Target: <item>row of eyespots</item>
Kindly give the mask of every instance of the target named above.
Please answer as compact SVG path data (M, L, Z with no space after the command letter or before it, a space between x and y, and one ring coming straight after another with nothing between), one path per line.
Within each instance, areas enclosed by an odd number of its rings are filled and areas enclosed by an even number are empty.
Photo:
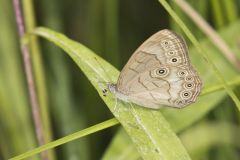
M169 40L162 40L162 42L160 43L166 53L170 56L175 54L176 56L176 54L175 50L180 47L181 48L178 43L180 42L178 42L174 44L173 45L173 41Z
M186 82L183 86L185 90L181 92L180 91L180 95L181 99L188 99L192 96L192 92L189 90L192 90L195 86L193 82L192 81L194 80L192 76L188 75L188 72L185 70L179 70L177 74L181 77L183 77L184 78ZM169 69L166 67L160 67L162 68L155 69L155 74L154 76L162 77L166 77L169 73Z
M161 46L165 49L165 51L171 48L170 46L172 46L172 41L164 40L161 42Z
M190 82L193 82L194 80L194 79L190 74L189 76L187 71L182 69L183 70L179 70L177 74L178 76L184 78L185 81L188 82L189 82L189 83L187 83L186 82L186 87L190 89L193 85L194 87L193 83L190 83ZM167 76L169 73L169 68L165 67L161 67L156 69L155 68L154 73L156 73L156 75L163 77Z
M182 58L178 56L177 57L177 52L173 49L172 45L172 41L163 40L163 42L161 42L161 44L164 49L165 55L170 58L167 60L169 64L176 65L182 62Z
M185 90L181 92L180 93L180 97L183 99L188 99L192 96L192 92L190 90L194 89L195 88L195 84L193 83L194 79L191 75L189 75L188 71L183 69L181 70L179 70L177 74L179 75L177 76L184 78L184 82L185 81L183 85L183 86Z
M194 81L194 77L190 75L189 74L187 70L182 69L178 71L177 75L180 77L185 78L183 79L187 82L193 82Z

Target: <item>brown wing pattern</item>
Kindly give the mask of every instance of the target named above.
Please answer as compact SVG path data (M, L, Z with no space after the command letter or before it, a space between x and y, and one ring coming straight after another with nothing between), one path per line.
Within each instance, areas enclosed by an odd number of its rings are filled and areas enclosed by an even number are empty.
M127 96L129 100L133 102L147 107L154 108L158 108L159 104L167 105L175 107L181 107L187 104L191 103L195 101L200 92L202 83L198 75L191 65L188 55L188 51L187 46L183 38L171 31L167 30L163 30L158 32L145 41L134 53L129 60L125 66L120 74L117 84L117 91Z
M118 88L118 90L124 93L127 93L127 90L130 84L128 83L131 81L136 81L132 79L137 78L137 76L141 73L152 68L152 67L162 65L181 65L185 64L187 65L189 64L189 60L186 45L184 40L174 32L165 29L165 30L160 31L155 34L148 39L136 50L122 70L119 77L117 84ZM182 53L183 49L187 53Z

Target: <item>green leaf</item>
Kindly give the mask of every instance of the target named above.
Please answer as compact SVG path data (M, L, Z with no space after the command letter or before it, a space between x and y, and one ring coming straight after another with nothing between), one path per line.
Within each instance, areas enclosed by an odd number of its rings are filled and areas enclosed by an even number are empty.
M169 159L167 160L176 159L190 159L189 155L188 155L177 136L175 134L171 129L168 123L162 115L160 111L155 110L147 109L134 105L118 101L118 104L115 97L109 93L105 98L102 93L102 89L106 88L106 82L116 82L119 72L107 62L95 54L90 50L82 45L76 42L69 39L63 35L45 28L38 28L32 32L40 36L45 38L54 43L64 50L74 60L90 81L116 118L117 118L131 138L137 148L138 151L144 159Z
M164 116L168 121L175 132L179 132L192 124L197 121L205 115L215 107L216 107L220 100L226 96L226 95L222 90L221 92L213 93L209 94L206 96L199 97L198 102L190 106L180 110L166 108L162 112ZM129 142L129 137L125 136L124 132L118 131L122 133L121 134L117 134L112 141L111 145L108 148L104 156L103 155L103 160L118 159L131 159L129 158L136 155L136 150L132 149L132 152L127 152L127 148L133 148L133 144ZM121 148L123 150L121 150L117 148ZM211 101L208 100L211 99ZM121 142L123 143L118 143Z
M168 121L175 132L179 132L183 130L202 118L213 109L220 103L222 99L226 97L226 93L219 90L223 86L218 84L218 81L211 72L205 72L209 70L209 66L205 62L201 60L201 56L198 54L196 54L196 49L192 47L189 51L192 63L196 67L200 74L204 82L204 90L201 92L203 93L198 99L198 101L190 106L180 110L175 110L167 108L162 108L162 112L164 116ZM205 39L201 41L201 45L205 48L211 53L211 59L215 59L214 60L217 66L225 76L228 81L228 85L235 85L239 84L239 75L225 59L224 57L220 55L218 50L212 46L210 41ZM113 159L127 159L133 155L136 157L136 152L127 152L123 149L118 151L117 153L116 148L132 148L132 143L129 143L129 137L128 139L122 131L120 135L119 133L113 138L112 142L106 151L103 157L104 160ZM219 33L229 44L232 48L236 50L236 53L240 54L239 48L234 48L236 47L236 43L239 37L236 33L238 32L240 25L240 20ZM212 92L218 90L221 92ZM120 140L123 143L118 144ZM233 105L228 107L234 107Z
M26 87L25 79L25 75L22 66L22 58L19 51L19 42L18 35L16 32L15 20L12 3L13 2L0 0L0 19L1 23L0 28L0 36L1 34L0 43L0 159L8 159L12 156L26 151L37 146L36 141L35 132L34 132L31 113L29 109L28 93ZM36 160L37 158L33 159Z
M173 10L166 1L167 0L158 0L167 11L170 15L181 28L189 39L193 44L195 47L197 51L201 56L201 58L205 60L206 63L214 74L217 79L221 82L229 96L230 96L236 105L240 112L240 101L237 96L232 89L227 83L225 77L225 75L221 73L221 70L215 65L215 61L213 60L209 54L209 50L207 49L203 49L198 41L193 34L192 34L187 26Z
M104 129L110 127L119 123L116 118L111 118L113 119L108 120L90 127L74 133L64 137L48 143L34 149L28 151L24 153L14 157L8 160L18 160L25 159L38 153L42 152L60 145L77 139L93 133Z

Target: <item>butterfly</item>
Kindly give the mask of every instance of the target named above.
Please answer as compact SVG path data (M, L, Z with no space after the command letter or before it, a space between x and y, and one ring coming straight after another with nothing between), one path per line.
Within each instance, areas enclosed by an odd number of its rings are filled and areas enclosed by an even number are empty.
M133 54L122 70L116 84L109 84L108 88L117 98L127 102L132 102L141 106L149 108L157 109L163 106L166 106L178 108L182 108L190 104L195 102L201 91L202 85L202 81L198 74L191 64L188 54L188 49L185 40L181 36L174 32L167 29L165 29L156 33L146 40Z

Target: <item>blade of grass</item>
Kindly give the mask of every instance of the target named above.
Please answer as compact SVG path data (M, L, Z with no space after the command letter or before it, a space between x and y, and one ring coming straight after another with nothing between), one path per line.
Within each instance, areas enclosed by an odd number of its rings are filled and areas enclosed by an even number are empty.
M35 147L36 147L35 134L32 126L31 115L29 112L29 103L28 103L25 79L23 72L21 58L19 50L19 41L16 29L14 13L12 3L12 1L0 0L0 19L1 23L0 28L0 81L0 97L1 95L0 110L1 131L2 135L1 138L0 143L6 147L2 150L8 151L4 155L3 159L7 159L12 156L26 151ZM21 131L21 134L18 132Z
M136 106L137 105L128 105L123 102L119 102L116 104L116 101L113 95L109 93L106 97L102 95L102 89L107 87L106 84L103 87L103 82L115 82L118 76L119 72L108 63L95 54L91 51L82 45L71 40L64 36L60 34L45 28L38 28L32 32L53 42L59 46L67 52L78 65L82 70L93 85L97 90L101 97L115 116L123 126L131 137L139 152L143 158L150 159L160 159L164 158L169 160L178 158L179 159L190 159L184 148L179 140L175 134L170 128L167 122L162 115L160 111L151 110ZM116 110L116 105L118 105Z
M40 147L34 149L16 157L13 158L17 158L18 157L22 159L23 157L26 158L33 155L41 152L52 148L58 146L62 144L64 144L76 139L83 137L83 135L84 130L89 130L87 129L91 128L91 132L86 132L84 135L85 136L89 135L93 133L95 133L103 129L99 129L99 125L102 126L104 126L104 129L110 127L111 127L118 124L118 121L114 118L109 120L98 124L83 130L61 138L61 143L57 143L60 142L60 139L57 140ZM216 90L212 89L211 88L211 92L214 92L219 91L219 89L221 86L222 85L217 85L214 87L212 88L217 88ZM238 77L237 79L233 81L235 86L235 84L238 80L238 84L240 84L240 80ZM180 128L176 128L175 131L178 132L180 131ZM165 115L169 120L171 123L171 118L168 117L168 115ZM209 95L210 91L206 92L204 93ZM73 137L75 138L70 138L68 137L72 137L72 135L77 135ZM119 138L123 135L121 135L116 139L121 139L123 138ZM128 140L126 140L126 143L128 143ZM107 124L110 122L111 122L111 124ZM131 146L128 146L128 150L129 148ZM122 142L122 140L117 140L120 141ZM133 147L132 144L131 147ZM205 89L208 90L210 89ZM208 96L207 98L209 98ZM115 122L116 120L116 124ZM105 125L106 123L106 127ZM120 132L122 132L121 130ZM122 134L124 135L126 134ZM126 139L128 139L127 137ZM132 150L134 150L133 148ZM103 159L105 159L104 157ZM106 159L108 159L107 157ZM222 88L223 90L223 87Z
M226 20L227 18L228 23L231 23L237 20L238 16L238 11L237 7L238 7L236 4L235 0L230 0L226 1L222 1L223 5L224 7L225 5Z
M103 45L104 47L103 39L102 39L104 36L104 29L102 24L103 20L103 7L102 7L104 3L100 1L90 0L88 1L87 2L88 6L87 7L86 20L87 18L86 25L87 27L89 32L88 33L86 36L88 44L90 48L94 48L94 50L100 53L103 53Z
M179 140L175 134L170 128L167 122L162 115L160 111L146 109L135 105L128 105L118 101L118 106L113 95L109 93L108 96L102 96L102 89L108 87L102 82L115 82L119 73L115 68L88 49L82 45L71 40L64 36L60 34L45 28L39 28L33 31L34 34L41 36L53 42L59 46L67 52L78 65L82 70L93 85L97 90L101 97L107 105L111 111L124 127L128 133L131 137L139 152L143 158L158 159L164 158L169 160L178 158L179 159L190 159L187 153ZM117 111L116 109L115 105L117 105Z
M166 118L170 124L171 127L176 133L181 131L192 124L197 121L205 115L216 106L219 102L225 95L223 92L219 92L216 94L217 93L212 94L208 94L208 96L203 96L199 98L198 103L192 105L186 108L179 110L170 109L166 109L162 110L162 113ZM133 151L129 153L125 150L128 148L133 148L134 145L131 143L127 143L123 144L123 142L128 140L123 140L127 137L126 136L119 134L118 135L116 135L120 137L115 137L112 144L108 148L106 153L102 159L117 159L120 157L125 157L122 159L129 159L130 156L137 154ZM123 150L121 150L115 154L109 154L112 152L116 152L111 150L114 150L119 147ZM122 144L119 144L118 141L114 141L116 139L121 139ZM211 99L211 101L208 100ZM110 153L107 152L109 151Z
M167 110L167 109L163 111L163 114L169 122L174 131L178 133L188 126L197 121L205 115L219 103L219 99L221 99L226 95L221 92L212 94L211 93L210 95L208 91L208 96L204 96L199 98L199 104L195 105L192 105L190 109L190 107L180 111ZM124 133L120 130L121 133L118 133L114 138L111 144L106 151L102 159L104 160L117 159L129 159L133 156L136 157L135 159L139 158L138 154L137 154L133 144L130 142L130 138ZM209 99L211 99L211 103L208 102ZM131 149L131 152L128 152L128 149ZM190 117L195 117L193 118L188 118ZM201 102L205 102L206 103L201 103ZM217 99L215 98L218 97Z
M222 11L221 2L223 1L215 0L210 0L211 4L211 6L213 14L213 19L214 23L216 26L216 28L220 28L224 26L225 22L225 18Z
M118 25L118 0L105 0L104 4L105 18L105 53L107 53L106 57L110 60L109 61L118 66L119 62L119 48L118 44L119 44Z
M79 130L83 129L87 127L86 122L87 115L83 107L77 105L75 97L72 91L71 84L73 79L71 75L71 71L69 66L67 62L67 55L64 55L61 49L47 42L43 43L44 51L43 53L45 57L45 63L48 67L46 71L47 76L49 101L51 112L51 118L54 128L54 132L58 134L54 138L59 138L67 135ZM63 31L65 27L61 14L60 10L64 4L59 2L58 0L42 0L38 6L39 10L45 10L41 13L42 21L44 25L59 31ZM59 155L57 151L57 156L63 159L71 159L71 157L75 157L75 159L81 159L88 160L90 156L89 138L84 138L83 140L70 143L61 146L59 150L61 155ZM74 16L77 20L78 16ZM77 84L82 85L82 82ZM76 85L73 86L77 87Z
M237 138L240 133L240 128L237 126L228 122L209 122L205 121L189 129L185 132L184 132L180 135L181 139L191 155L196 158L196 157L203 149L210 150L207 148L212 148L210 147L215 146L218 144L232 145L233 146L240 147L240 142L239 138ZM195 143L191 143L194 139ZM195 138L198 137L197 139Z
M214 76L212 73L206 72L209 68L204 61L200 61L201 58L199 54L195 54L196 49L190 46L189 51L192 62L200 73L204 82L205 86L199 99L198 98L198 102L180 111L167 109L163 110L163 114L170 124L174 131L179 133L188 127L192 125L197 121L202 118L213 109L219 106L218 104L226 97L225 93L220 90L224 89L223 87ZM213 47L208 39L200 41L202 46L208 49L211 54L211 58L214 59L217 64L219 64L219 68L224 74L228 78L228 83L232 88L236 88L237 85L239 85L239 80L238 72L235 71L230 64L226 62L224 57L220 55L217 49ZM132 148L133 144L129 142L129 137L127 143L124 144L125 140L125 136L121 134L117 134L113 139L111 144L106 151L102 159L118 159L119 157L123 157L123 159L128 159L128 157L131 157L137 153L133 151L129 152L125 151L125 148ZM219 32L222 37L231 44L233 50L236 46L236 41L240 38L236 33L239 29L240 25L240 21L239 21L229 26L225 29ZM236 53L240 53L239 50L240 48L236 48ZM114 149L121 148L121 150L117 151ZM120 140L122 143L118 143ZM116 143L115 139L118 140Z
M175 2L182 10L184 12L189 16L194 23L198 26L200 30L206 34L206 35L217 48L219 48L219 50L226 58L232 64L236 67L236 69L240 70L240 61L239 59L230 48L226 43L212 27L196 12L185 0L176 0Z
M116 134L111 142L111 143L104 154L104 156L100 159L103 160L127 160L127 159L131 160L135 160L139 159L140 156L130 139L130 138L124 130L123 128L120 128Z
M27 85L29 98L30 100L31 107L33 120L36 134L36 137L39 145L41 145L45 143L45 140L43 128L40 111L39 102L37 95L36 85L35 84L33 71L32 64L30 57L30 50L28 45L26 44L21 44L20 49L21 47L21 53L23 61L26 78ZM15 13L15 17L17 25L19 35L20 39L24 36L25 32L25 28L23 16L22 15L21 4L19 0L13 0L13 4ZM47 160L48 158L48 154L45 152L44 152L40 154L42 160Z
M41 55L40 48L38 41L36 37L31 37L31 40L29 44L30 51L31 55L30 55L32 63L33 69L34 78L34 82L36 89L37 95L36 93L38 104L39 102L39 112L41 119L42 123L43 135L44 143L50 142L52 138L51 123L50 125L49 108L47 96L48 98L48 96L46 88L45 76L43 64ZM26 32L30 31L31 30L36 27L35 16L33 4L33 0L23 0L22 3L23 6L24 20L26 28ZM54 151L50 150L47 154L49 160L54 160L55 158Z
M106 37L105 28L105 23L108 19L105 19L104 10L104 5L106 1L89 0L85 2L87 6L81 9L86 10L82 17L79 27L81 27L84 22L85 29L82 30L83 32L80 37L83 37L79 41L84 41L86 45L92 49L93 51L98 52L101 56L109 58L110 53L105 55L104 56L105 50ZM106 117L108 112L105 108L101 110L96 110L96 106L103 108L104 104L89 82L84 78L86 77L82 77L77 81L81 81L81 86L80 93L85 93L81 97L81 103L82 107L87 106L89 107L83 109L85 110L84 114L89 116L87 121L91 124L97 123ZM103 137L91 137L89 144L92 152L95 152L95 154L91 154L91 159L98 159L101 154L103 146L102 146L105 142Z
M69 142L82 137L85 136L95 133L103 129L119 124L117 120L118 119L112 118L114 119L111 119L93 126L78 132L72 134L64 137L55 141L49 143L43 146L41 146L25 153L13 158L19 158L21 159L26 158L41 152L52 148ZM123 131L120 130L120 131L122 135L117 136L118 142L117 143L119 142L123 142L124 139L125 140L125 144L127 143L131 146L128 146L127 150L131 149L133 152L135 149L128 141L129 138L125 136L125 137L126 138L122 139L122 136L126 134L122 134ZM215 87L212 88L218 88L215 90L211 89L211 93L212 92L220 91L219 90L220 85L218 85ZM238 84L240 84L240 80L238 77L237 79L233 81L235 86L236 80L238 80ZM91 132L89 132L83 133L87 130L90 129L91 127ZM179 132L179 129L173 129L177 132ZM204 94L209 94L210 92L210 91L209 91ZM100 129L99 129L99 126L104 128ZM171 118L169 118L170 123L171 122ZM132 156L135 157L140 157L138 156ZM124 158L123 154L122 157L123 158ZM166 117L168 118L167 114ZM210 89L205 89L208 90ZM127 152L126 155L128 154ZM137 155L139 155L138 153ZM104 157L103 159L105 159ZM108 159L107 157L106 159ZM223 87L222 88L223 90ZM73 136L74 135L76 136Z
M224 90L224 86L220 84L218 85L217 85L206 87L206 89L205 89L201 92L201 96L206 95L210 93L211 93L222 90L223 88ZM232 87L232 88L236 88L234 87L240 84L240 77L236 77L236 78L228 82L228 85Z
M183 22L175 13L168 4L165 0L159 0L159 1L162 5L169 13L172 17L179 25L186 34L188 38L189 38L196 48L199 54L203 56L201 57L208 63L209 67L213 70L215 75L223 85L226 90L228 94L232 99L236 105L236 106L240 112L240 102L238 98L233 91L228 85L225 80L223 76L211 59L208 54L208 52L203 49L200 44L187 27Z
M173 9L182 20L182 21L186 22L184 23L189 25L187 26L192 30L194 30L194 35L198 38L202 38L204 36L203 34L193 22L177 5L176 1L169 1L170 4ZM188 0L188 2L202 17L206 18L207 16L207 8L208 0L194 1L196 0ZM182 31L178 24L177 25L173 19L170 19L170 28L176 32L182 34Z
M64 137L52 142L46 144L34 149L17 156L12 158L9 159L11 160L19 160L27 158L34 155L38 153L40 153L48 149L50 149L60 145L74 140L96 132L117 124L119 123L117 119L113 118L113 119L108 120L93 126L80 131L70 135Z
M89 67L92 68L95 72L95 73L99 74L99 77L95 78L93 77L97 75L95 75L91 77L89 75L90 80L95 81L97 81L94 84L99 87L99 81L106 81L108 82L112 80L108 80L108 75L112 79L117 78L113 75L115 74L116 75L119 73L109 70L111 71L107 70L108 69L112 67L110 66L109 65L109 64L103 61L99 58L98 59L96 54L95 57L90 57L92 56L85 57L85 63L88 62L92 62L87 64L91 66ZM66 42L66 44L69 44L69 46L70 46L74 48L74 51L77 51L78 47L80 47L76 45L78 44L73 43L75 44L74 47L71 45L70 44L72 44L68 41L69 43ZM86 50L86 48L80 53L85 53L86 55L86 52L89 53L89 50ZM64 40L62 40L66 37L61 37L61 41L63 44ZM112 73L107 75L106 75L105 71L110 72ZM69 51L69 48L64 48L68 51ZM93 66L100 66L95 68ZM102 68L106 68L107 69L105 70ZM106 67L101 67L103 66L108 66ZM99 92L101 93L101 88ZM83 68L86 69L90 69L88 68ZM55 41L57 40L55 39L54 39ZM91 72L88 73L91 74ZM100 64L101 61L101 66ZM120 107L119 110L121 109ZM149 115L148 118L149 120ZM53 33L52 35L54 35ZM80 56L79 54L78 56ZM96 60L97 58L97 62ZM99 89L98 87L97 89Z

